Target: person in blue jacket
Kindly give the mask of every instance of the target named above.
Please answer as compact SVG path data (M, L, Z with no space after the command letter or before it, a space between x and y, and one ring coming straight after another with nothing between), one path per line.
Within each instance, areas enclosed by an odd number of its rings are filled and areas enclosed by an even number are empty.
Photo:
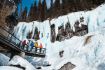
M30 40L29 41L29 51L33 51L32 50L34 46L34 42Z

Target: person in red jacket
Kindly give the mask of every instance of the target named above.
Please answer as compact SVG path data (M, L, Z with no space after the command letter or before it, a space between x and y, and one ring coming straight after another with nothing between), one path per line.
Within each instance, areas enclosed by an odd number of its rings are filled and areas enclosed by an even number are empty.
M23 49L27 48L28 50L28 48L27 44L28 44L27 40L23 40L22 43L22 49Z

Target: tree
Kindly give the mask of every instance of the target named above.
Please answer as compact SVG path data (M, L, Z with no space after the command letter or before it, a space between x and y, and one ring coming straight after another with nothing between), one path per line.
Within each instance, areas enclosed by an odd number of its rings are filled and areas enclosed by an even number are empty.
M55 15L59 16L60 12L60 0L55 0L54 7L55 12L56 11L54 14Z
M34 12L33 14L34 18L33 16L33 20L37 20L37 12L38 14L37 8L36 1L34 2L33 11Z
M27 7L25 7L22 13L21 18L22 16L22 21L27 21Z
M44 21L46 18L46 10L47 12L46 0L45 0L42 2L42 6L41 17L41 21Z
M30 10L28 15L28 19L29 21L33 21L33 4L31 4Z
M47 15L46 13L48 19L49 17L52 18L53 16L53 12L54 14L53 9L53 5L54 7L53 0L51 0L50 4L50 8L48 9L47 10Z
M18 17L20 22L21 20L22 22L22 0L20 0L19 4L17 6L21 7L20 8L19 17Z
M41 0L39 0L38 7L38 19L41 20L41 16L42 8Z
M60 0L56 0L54 4L54 8L60 9Z
M28 15L28 19L29 21L33 21L37 20L37 15L38 17L37 12L37 7L36 2L35 0L34 5L32 4Z
M50 8L53 8L53 0L51 0L50 6L51 4Z

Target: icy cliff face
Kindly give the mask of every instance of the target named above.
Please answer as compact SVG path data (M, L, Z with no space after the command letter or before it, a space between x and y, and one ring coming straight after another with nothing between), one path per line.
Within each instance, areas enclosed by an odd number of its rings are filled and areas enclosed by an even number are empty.
M50 51L54 51L52 52L50 52L49 55L48 59L51 64L52 64L52 68L54 68L58 69L62 66L68 62L70 62L74 64L75 66L76 64L76 68L72 69L75 70L97 70L98 65L100 67L99 65L104 63L105 61L104 56L105 56L104 52L105 48L104 40L105 42L105 35L97 33L98 34L93 33L82 37L74 37L69 40L68 40L61 42L55 42L55 43L50 45L51 47ZM59 51L61 51L64 50L63 56L62 59L59 55Z
M40 32L44 34L43 37L40 35L40 40L42 40L42 42L46 44L45 46L47 49L46 53L46 57L45 60L49 61L51 65L50 67L43 67L42 69L44 70L49 69L47 70L55 69L59 69L65 64L68 62L70 62L77 66L72 70L99 70L104 69L105 63L105 57L104 59L105 53L104 54L105 48L105 43L104 45L105 39L105 12L105 3L97 8L91 11L85 12L83 11L79 12L71 13L67 15L58 17L59 18L52 19L51 21L47 20L43 22L39 22L35 21L28 23L24 22L20 22L15 28L14 31L15 31L15 35L21 40L26 39L27 35L29 31L32 31L32 35L34 34L34 30L36 26ZM55 43L51 43L50 40L50 33L51 35L50 26L51 24L55 24L55 30L57 34L58 32L58 26L62 25L63 23L64 25L69 21L74 32L76 29L74 28L74 24L78 19L79 21L80 17L84 17L84 22L80 24L88 25L88 34L84 36L75 36L68 40L62 41L60 42L56 41ZM59 52L63 50L64 51L63 56L64 57L60 57L59 55ZM80 26L81 28L81 25Z
M39 22L35 21L28 23L24 22L20 22L15 28L14 30L17 37L21 40L26 39L28 32L32 31L32 34L34 34L35 27L37 27L40 32L40 34L43 33L45 37L46 36L50 36L50 31L51 33L50 29L50 25L52 24L55 24L55 31L57 35L58 31L58 27L62 25L64 25L65 28L65 24L68 22L70 23L71 27L73 30L74 31L76 30L74 26L75 22L78 21L81 23L79 25L81 28L81 24L88 25L88 32L90 32L99 31L103 29L101 28L105 28L105 15L104 17L105 13L104 14L105 10L105 6L104 4L95 9L91 11L86 11L88 12L84 11L71 13L67 15L61 16L57 18L52 19L51 21L47 20L46 20L43 22ZM80 22L80 19L82 16L84 19L84 21L82 22ZM41 39L41 36L40 37Z
M105 16L104 10L105 12L105 5L104 4L95 9L91 11L89 15L88 16L88 20L89 24L88 22L88 28L89 32L92 32L102 30L100 29L105 28L105 18L104 14Z

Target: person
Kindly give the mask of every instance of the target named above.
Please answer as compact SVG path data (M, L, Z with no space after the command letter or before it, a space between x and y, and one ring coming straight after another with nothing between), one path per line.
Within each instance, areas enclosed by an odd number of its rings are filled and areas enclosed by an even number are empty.
M35 53L37 53L38 43L39 42L35 42L34 45L35 49Z
M39 46L40 50L40 54L43 47L41 42Z
M42 41L43 40L44 42L44 38L40 40L38 40L39 48L39 52L42 53L42 49L44 45Z
M22 41L22 49L25 50L23 49L28 48L28 41L26 39Z
M29 40L29 51L33 51L32 50L34 46L34 42L31 40Z

